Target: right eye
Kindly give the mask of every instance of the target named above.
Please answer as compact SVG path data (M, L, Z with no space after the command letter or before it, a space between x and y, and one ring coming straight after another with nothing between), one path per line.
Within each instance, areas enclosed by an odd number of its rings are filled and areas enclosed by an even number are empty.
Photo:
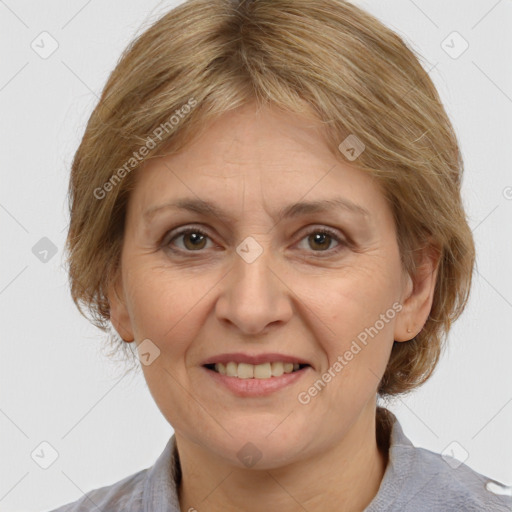
M188 252L196 252L204 249L209 237L207 233L198 228L186 228L179 231L167 242L164 244L166 248L172 245L177 245L179 251ZM183 245L173 244L173 242L181 239Z

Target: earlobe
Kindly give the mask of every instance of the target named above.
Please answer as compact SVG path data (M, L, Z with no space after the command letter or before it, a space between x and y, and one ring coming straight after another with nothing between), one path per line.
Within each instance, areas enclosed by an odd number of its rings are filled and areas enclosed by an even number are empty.
M418 265L414 276L407 276L407 283L404 289L403 301L401 303L403 307L399 315L395 324L394 340L398 342L409 341L419 334L426 322L431 311L437 279L440 257L440 251L431 245L429 248L424 250L420 264Z
M409 274L405 274L402 298L400 301L402 307L395 323L394 332L394 341L399 342L409 341L415 336L410 334L414 331L411 326L411 321L410 300L414 286L413 280Z
M134 336L131 327L130 317L126 305L123 292L119 293L119 288L123 288L116 281L109 286L108 298L110 309L110 320L113 326L119 335L124 341L129 343L134 341Z

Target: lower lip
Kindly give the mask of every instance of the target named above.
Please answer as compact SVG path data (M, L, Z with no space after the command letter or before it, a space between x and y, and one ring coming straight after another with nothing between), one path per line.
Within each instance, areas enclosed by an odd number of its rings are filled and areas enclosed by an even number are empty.
M305 367L297 371L288 374L284 374L278 377L272 377L265 379L257 379L253 378L247 379L243 379L236 377L228 377L208 368L202 367L210 376L216 382L224 386L236 395L243 397L256 397L268 395L294 383L303 377L305 373L312 369L309 367Z

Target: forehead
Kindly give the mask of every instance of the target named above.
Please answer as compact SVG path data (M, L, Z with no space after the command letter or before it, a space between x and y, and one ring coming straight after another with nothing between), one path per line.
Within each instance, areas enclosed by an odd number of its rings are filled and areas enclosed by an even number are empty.
M383 194L370 176L349 163L341 155L333 155L326 143L321 121L282 111L275 108L247 105L222 115L209 124L203 132L178 153L153 160L138 170L137 183L131 201L139 213L154 209L160 204L174 200L195 197L204 201L215 199L217 203L234 205L237 210L261 209L262 204L282 206L302 200L315 201L342 197L366 209L385 207Z

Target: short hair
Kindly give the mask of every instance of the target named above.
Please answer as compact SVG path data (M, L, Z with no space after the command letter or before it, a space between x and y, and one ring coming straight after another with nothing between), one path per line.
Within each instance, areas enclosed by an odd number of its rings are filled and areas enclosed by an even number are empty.
M200 134L208 121L251 101L319 120L325 128L325 140L331 151L341 157L339 146L350 134L364 144L364 150L351 164L375 178L393 212L402 267L412 275L417 269L419 252L428 247L438 248L439 264L431 312L421 331L409 342L395 342L377 392L383 397L406 393L427 381L436 367L452 322L463 312L469 296L475 256L474 242L461 200L462 159L454 130L430 77L420 63L421 57L394 32L362 9L342 0L188 0L165 14L131 42L113 70L92 113L72 163L69 190L70 223L66 246L72 299L82 314L99 328L112 333L108 295L109 286L119 274L127 202L136 182L136 174L151 159L176 152ZM117 337L114 343L116 349L127 345Z

